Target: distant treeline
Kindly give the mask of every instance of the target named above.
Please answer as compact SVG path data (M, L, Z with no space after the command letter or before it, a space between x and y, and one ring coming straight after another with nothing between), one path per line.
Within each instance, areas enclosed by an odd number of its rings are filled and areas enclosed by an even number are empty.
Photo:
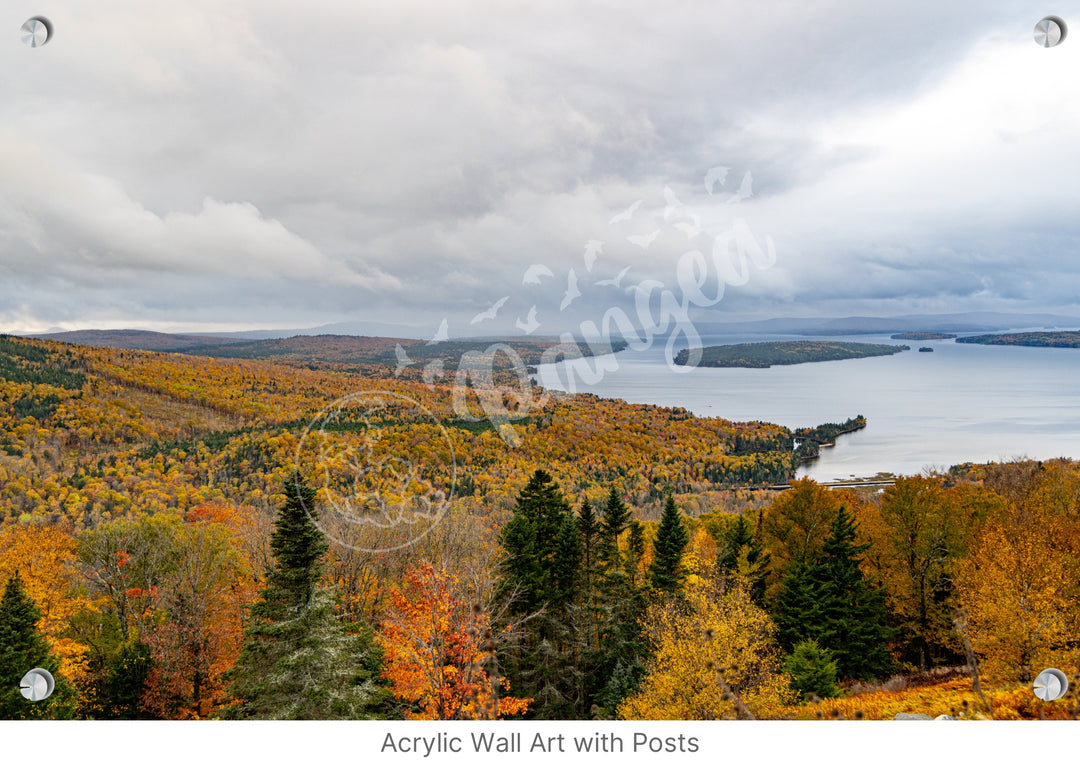
M956 340L960 343L1045 347L1080 348L1080 331L1055 331L1051 332L1026 332L1007 334L996 334L961 337Z
M956 334L948 334L932 332L907 332L905 333L894 334L890 337L895 340L923 341L924 340L940 340L956 338Z

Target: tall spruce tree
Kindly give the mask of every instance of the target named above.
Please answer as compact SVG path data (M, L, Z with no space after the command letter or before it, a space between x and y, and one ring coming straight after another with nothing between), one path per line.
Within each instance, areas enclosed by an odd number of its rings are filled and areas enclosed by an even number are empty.
M777 640L788 653L800 642L812 640L819 642L824 637L827 624L823 614L824 601L818 568L814 561L803 557L797 557L789 563L784 572L779 591L771 611L772 617L778 628Z
M581 658L575 637L583 550L578 522L550 474L538 468L517 497L513 515L504 527L500 537L505 556L502 565L501 591L511 614L525 617L516 648L504 662L514 695L533 698L527 715L540 719L570 718L578 714L584 701Z
M602 536L600 550L600 563L605 571L621 570L623 563L619 548L619 539L623 532L630 526L630 510L614 487L612 487L603 508Z
M842 675L863 679L888 675L897 668L888 648L888 642L893 633L886 624L887 614L883 590L870 585L860 567L861 555L869 548L870 544L856 544L856 528L854 515L845 507L840 507L832 523L830 534L825 540L820 568L824 618L829 624L831 642L820 644L833 651Z
M577 522L581 545L580 578L581 587L580 604L582 612L583 629L582 634L584 652L594 651L598 646L598 630L597 626L598 614L596 600L597 579L599 571L599 555L602 536L602 526L589 501L585 500L580 507Z
M869 546L855 543L856 534L854 517L846 507L840 507L830 524L830 532L817 555L795 558L785 571L772 613L779 630L778 640L788 651L802 641L813 640L834 655L840 676L863 679L886 675L896 668L888 647L891 632L886 625L886 610L882 591L871 586L864 577L860 565L860 556Z
M659 527L653 545L653 557L649 569L649 578L654 589L665 594L676 594L679 590L683 579L682 556L689 542L689 536L672 495L668 494Z
M512 602L512 610L518 613L531 613L539 610L558 595L557 577L568 579L575 573L569 566L577 563L580 553L567 557L560 553L560 535L569 529L566 522L574 522L572 512L551 475L542 469L537 469L517 497L513 514L502 530L501 543L506 555L502 565L503 592Z
M27 591L17 570L6 582L3 595L0 599L0 719L18 720L51 718L56 719L71 718L73 713L74 689L59 673L60 662L52 653L49 645L37 628L42 613ZM31 701L22 696L20 688L22 677L32 668L43 668L53 675L55 682L53 694L45 700Z
M235 702L220 714L228 718L261 719L349 719L378 717L378 706L386 700L387 692L376 681L377 670L370 639L348 633L334 613L334 593L318 586L328 543L311 516L315 511L316 490L296 480L285 485L285 502L280 510L270 542L275 562L259 601L251 608L251 622L246 630L241 655L231 673L230 693Z
M588 694L601 706L601 714L612 715L619 702L635 690L645 672L646 649L641 631L640 620L647 604L643 587L635 582L633 569L644 544L640 529L632 532L625 557L619 545L621 534L632 527L630 509L613 487L604 505L599 577L597 581L598 603L600 623L598 649L590 658Z

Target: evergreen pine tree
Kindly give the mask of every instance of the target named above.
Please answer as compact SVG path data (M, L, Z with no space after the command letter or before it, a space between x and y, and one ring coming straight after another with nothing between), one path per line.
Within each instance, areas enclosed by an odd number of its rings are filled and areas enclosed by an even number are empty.
M869 545L857 545L854 517L846 507L841 507L833 517L830 533L818 554L793 560L786 569L772 613L779 630L778 640L788 651L803 640L813 640L833 653L841 676L862 679L890 674L896 665L886 645L892 633L885 623L887 616L882 591L870 586L864 577L858 560Z
M812 695L824 700L839 695L836 684L837 672L837 664L828 650L821 648L814 640L805 640L795 646L793 653L785 659L785 672L791 676L791 688L802 698Z
M316 490L296 480L286 485L286 500L279 512L270 541L271 551L275 559L275 565L268 575L267 592L262 610L269 614L274 605L303 608L310 603L323 570L323 559L329 547L328 541L311 516L315 510Z
M502 567L503 592L512 602L512 610L516 613L530 613L538 610L548 603L556 590L555 576L560 575L566 578L570 572L566 566L580 554L570 558L560 557L560 534L568 528L565 523L573 520L572 512L550 474L538 468L517 497L513 515L501 532L501 542L506 554Z
M594 651L598 645L596 590L602 527L589 501L585 500L579 511L577 522L581 546L580 576L581 588L580 604L582 609L584 652Z
M646 648L641 634L640 619L647 605L643 587L635 583L633 570L644 547L643 534L640 527L628 542L628 556L624 557L619 547L621 533L632 527L629 508L613 487L604 506L600 563L600 574L597 581L597 593L600 622L599 647L590 660L588 693L603 708L602 712L611 715L620 700L634 691L645 672Z
M822 610L824 604L816 565L800 556L788 564L782 579L780 589L771 611L772 617L778 628L777 642L787 651L791 651L797 643L809 640L821 642L826 639L826 625Z
M570 605L578 592L578 585L581 568L582 549L577 521L569 511L564 516L556 541L556 553L552 573L552 580L554 587L551 600L559 607Z
M598 561L598 553L601 536L602 526L590 502L585 500L580 508L578 518L578 530L582 546L581 554L583 574L583 578L588 578L594 570Z
M59 673L60 662L52 653L49 645L37 628L42 615L37 605L27 592L18 570L6 581L3 596L0 600L0 719L18 720L52 718L71 718L73 713L74 689ZM44 668L54 676L55 686L52 695L45 700L31 701L23 696L20 689L21 681L25 674L33 668Z
M864 679L891 674L896 666L887 646L892 631L886 626L887 611L882 590L869 586L860 566L860 555L869 548L869 544L856 544L855 516L845 507L840 507L832 523L830 535L825 540L819 571L822 595L822 613L827 625L826 639L820 642L834 653L842 676Z
M271 547L275 562L259 601L252 606L252 620L246 631L240 656L231 673L230 693L236 702L221 712L224 717L251 719L347 719L376 717L376 707L386 699L386 690L378 685L372 666L369 641L348 633L335 616L333 592L318 587L327 541L311 517L315 510L316 490L295 480L285 486L286 501L280 510L271 539Z
M745 515L739 515L727 528L720 537L716 563L717 571L722 575L741 575L746 579L753 602L760 606L764 606L767 584L770 555Z
M684 575L681 563L684 551L689 542L689 536L672 495L668 494L660 524L653 545L653 556L649 571L650 582L655 590L666 594L678 593Z
M583 549L578 522L550 474L539 468L518 495L513 515L504 527L500 539L506 555L502 565L501 593L508 602L510 614L527 616L516 651L506 661L506 670L514 695L534 698L527 715L541 719L570 718L579 713L584 697L580 649L574 635L576 622L580 620L578 607Z
M630 526L630 510L613 486L603 507L603 519L600 552L600 564L606 570L615 570L615 566L621 566L622 560L619 549L619 539L622 533Z

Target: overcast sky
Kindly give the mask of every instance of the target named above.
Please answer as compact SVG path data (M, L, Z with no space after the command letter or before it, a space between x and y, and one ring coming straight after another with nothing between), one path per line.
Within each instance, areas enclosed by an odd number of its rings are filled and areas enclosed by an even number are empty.
M0 50L0 330L142 326L183 331L316 325L347 320L388 321L466 337L494 329L557 335L615 305L633 308L625 289L649 280L672 288L679 256L698 249L710 261L716 238L741 223L760 247L775 246L775 264L758 267L698 319L992 310L1080 312L1080 0L1057 3L842 0L574 1L184 0L175 4L142 0L18 0L4 5ZM1051 11L1076 24L1075 34L1053 50L1035 46L1032 27ZM20 43L19 25L38 12L51 18L55 37L38 50ZM475 316L505 297L493 319L470 325ZM580 297L567 293L572 269Z

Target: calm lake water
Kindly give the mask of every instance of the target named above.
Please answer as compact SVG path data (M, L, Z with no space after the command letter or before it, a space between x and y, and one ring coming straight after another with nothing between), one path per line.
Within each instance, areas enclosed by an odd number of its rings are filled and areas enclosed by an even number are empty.
M835 447L822 450L821 458L798 472L824 482L885 472L908 475L963 462L983 462L1027 458L1080 457L1080 349L1011 347L959 344L952 340L898 342L885 335L812 338L908 345L913 349L890 356L755 369L699 368L689 373L674 373L664 362L662 349L617 354L618 368L593 386L577 381L576 391L641 403L683 407L700 416L716 416L734 420L765 420L794 428L842 421L861 413L868 419L867 429L840 437ZM558 366L542 367L536 379L547 388L565 389ZM800 337L706 337L705 345ZM919 346L932 346L933 353L918 353Z

